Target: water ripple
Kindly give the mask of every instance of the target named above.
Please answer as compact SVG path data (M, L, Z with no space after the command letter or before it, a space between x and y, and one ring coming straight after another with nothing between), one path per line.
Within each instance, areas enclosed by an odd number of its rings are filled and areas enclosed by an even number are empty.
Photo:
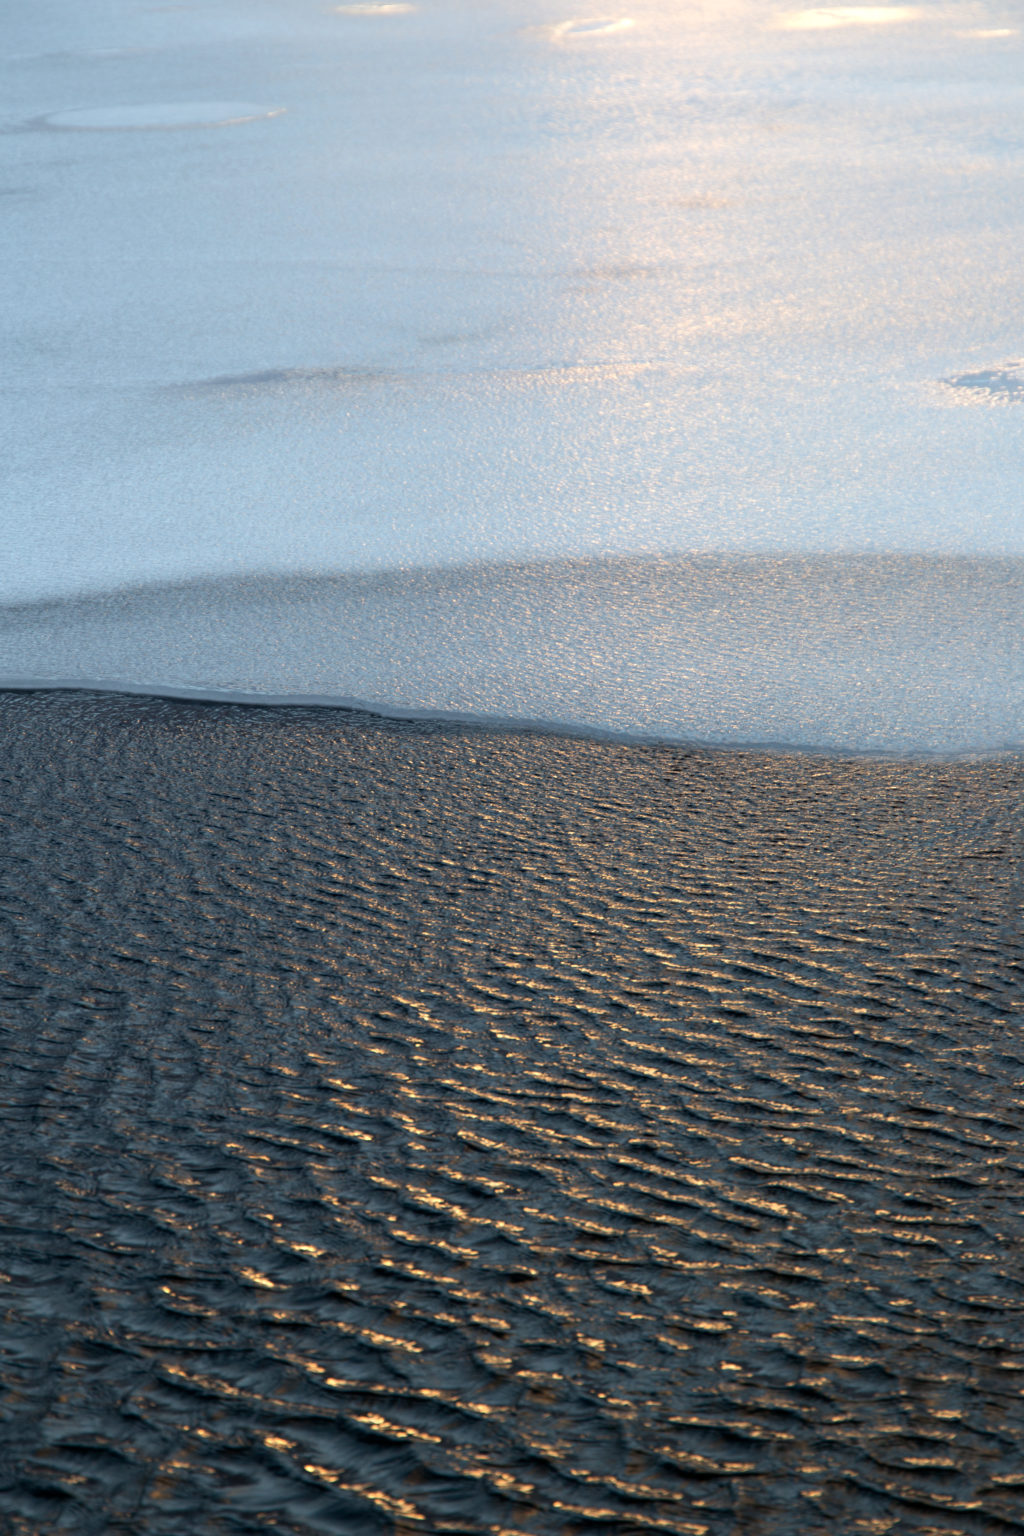
M385 721L334 711L273 711L82 695L26 694L3 699L0 1027L4 1127L0 1188L5 1530L93 1532L654 1532L788 1536L793 1531L1008 1533L1024 1526L1022 1270L1021 764L852 762L698 752Z

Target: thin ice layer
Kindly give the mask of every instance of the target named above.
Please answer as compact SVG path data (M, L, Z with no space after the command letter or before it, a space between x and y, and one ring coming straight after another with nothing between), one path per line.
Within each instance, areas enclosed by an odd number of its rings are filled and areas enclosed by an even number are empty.
M555 723L583 730L732 745L759 743L852 751L949 753L1024 747L1023 560L895 556L819 558L741 556L484 566L372 576L284 577L182 584L8 608L0 621L0 683L38 678L39 657L46 657L48 682L138 687L157 693L190 692L254 700L365 704L388 711Z
M787 9L763 3L699 7L663 0L580 15L550 0L325 6L318 0L139 8L125 0L55 1L11 16L2 43L6 168L0 181L0 295L6 320L0 601L18 602L147 584L281 573L390 572L452 565L751 552L795 555L885 552L1002 556L1023 555L1019 295L1024 72L1017 15L1001 3ZM502 641L516 657L516 684L486 709L579 721L564 700L611 696L597 657L620 644L596 611L552 662L514 600ZM733 715L734 683L752 702L743 727L753 741L777 734L758 664L731 651L707 725ZM427 687L418 655L391 652L385 703L446 692L445 673ZM903 714L922 719L952 682L912 646L895 670L924 692ZM183 680L206 687L234 633L231 602L223 637L210 616ZM35 677L82 670L56 631L24 663ZM953 614L981 657L1003 644L977 604ZM490 678L494 662L484 639L459 665ZM967 656L960 679L972 698L988 664ZM1011 706L974 743L1018 730ZM676 705L632 713L677 728ZM309 654L332 655L330 627L306 640ZM801 648L772 662L801 676ZM95 668L121 675L116 645ZM273 690L270 661L247 685Z

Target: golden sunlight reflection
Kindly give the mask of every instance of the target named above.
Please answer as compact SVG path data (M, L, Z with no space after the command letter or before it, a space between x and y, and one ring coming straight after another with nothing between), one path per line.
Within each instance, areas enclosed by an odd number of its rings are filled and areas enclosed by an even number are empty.
M916 21L922 18L923 12L919 7L894 6L834 6L786 12L777 16L775 26L787 30L823 30L849 27L880 26Z

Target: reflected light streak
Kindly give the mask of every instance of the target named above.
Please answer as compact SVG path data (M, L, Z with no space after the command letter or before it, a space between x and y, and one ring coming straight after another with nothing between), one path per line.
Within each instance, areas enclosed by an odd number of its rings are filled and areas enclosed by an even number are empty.
M336 14L355 16L376 16L413 13L417 8L414 4L406 3L353 3L339 5L334 8Z
M911 22L922 19L923 11L916 7L880 6L839 6L835 7L816 8L782 13L776 18L775 25L784 30L822 30L849 27L886 25Z

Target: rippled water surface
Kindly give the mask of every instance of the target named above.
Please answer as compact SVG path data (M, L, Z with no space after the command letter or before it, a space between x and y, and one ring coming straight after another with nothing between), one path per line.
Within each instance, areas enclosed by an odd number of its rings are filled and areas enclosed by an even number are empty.
M1009 1533L1024 1524L1022 861L1021 760L920 764L708 753L379 720L338 711L265 710L50 693L1 700L0 1338L3 1384L0 1524L14 1535L77 1533L648 1532L789 1536L794 1532Z

